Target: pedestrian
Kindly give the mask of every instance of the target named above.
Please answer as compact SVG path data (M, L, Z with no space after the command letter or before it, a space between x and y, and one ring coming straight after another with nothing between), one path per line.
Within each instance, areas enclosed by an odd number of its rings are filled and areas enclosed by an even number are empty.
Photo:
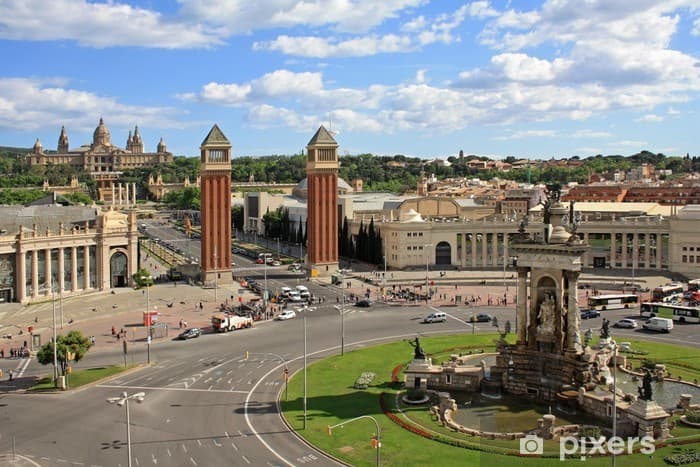
M9 377L9 381L12 381L13 379L14 373L12 369L10 369L8 373Z
M116 333L115 327L113 325L111 329L111 334L114 336Z
M179 329L182 329L183 325L183 321L184 320L180 319L179 324Z

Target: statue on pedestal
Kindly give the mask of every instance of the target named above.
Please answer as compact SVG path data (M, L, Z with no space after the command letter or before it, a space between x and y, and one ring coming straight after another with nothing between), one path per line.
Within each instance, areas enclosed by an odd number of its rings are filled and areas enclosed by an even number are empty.
M600 338L602 339L606 339L610 338L610 334L609 327L610 322L607 318L603 318L600 334Z
M414 359L419 360L424 360L426 359L426 355L420 344L419 339L417 336L414 341L409 340L408 343L415 349L414 352Z
M538 321L538 332L549 333L553 332L554 328L554 319L556 303L551 293L547 293L544 299L540 305L537 317Z
M650 370L646 370L642 382L642 386L638 388L640 399L648 401L652 400L652 389L651 384L652 378Z

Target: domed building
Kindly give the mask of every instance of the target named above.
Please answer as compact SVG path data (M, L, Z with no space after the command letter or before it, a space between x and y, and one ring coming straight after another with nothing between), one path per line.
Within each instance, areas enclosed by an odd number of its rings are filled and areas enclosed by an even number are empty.
M97 181L100 201L116 204L114 198L118 194L114 188L119 182L119 177L124 170L146 167L150 167L173 162L173 154L167 151L166 145L162 138L158 144L156 152L146 152L145 147L139 132L138 126L134 127L133 134L130 130L126 143L126 147L122 149L112 144L111 133L101 117L93 133L93 142L70 150L69 145L69 139L66 129L62 126L58 141L56 153L46 152L38 138L33 147L33 152L28 155L29 166L66 164L77 170L88 173Z

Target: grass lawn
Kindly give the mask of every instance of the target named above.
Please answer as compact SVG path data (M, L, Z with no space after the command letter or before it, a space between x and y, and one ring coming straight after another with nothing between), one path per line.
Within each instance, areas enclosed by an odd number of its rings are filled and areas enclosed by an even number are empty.
M67 384L69 388L76 388L114 375L122 372L129 368L124 368L124 366L114 366L94 368L74 371L67 376ZM52 376L40 379L34 386L28 389L31 391L46 391L55 389Z
M381 428L382 447L381 451L382 465L389 466L437 465L442 466L460 465L509 466L545 466L582 465L580 460L561 461L557 458L531 458L496 454L488 451L501 451L505 448L518 448L520 442L487 440L449 432L431 420L426 407L424 415L414 409L410 411L410 417L429 431L469 441L486 450L474 450L452 446L425 438L398 426L385 415L380 407L379 396L383 391L389 393L388 406L393 408L393 395L399 390L391 383L391 372L398 365L407 363L413 358L413 349L405 340L379 346L348 352L343 356L332 356L307 367L307 423L303 429L303 374L299 371L289 382L289 401L281 401L284 415L292 427L301 435L318 448L353 465L375 465L376 453L370 442L377 431L371 419L363 419L334 428L330 437L325 428L364 415L374 416ZM474 349L493 351L496 334L474 336L464 335L421 338L421 345L427 354L434 357L434 362L444 360L454 353L467 353ZM617 457L617 466L666 466L663 456L689 448L700 448L700 442L690 445L660 448L653 456L637 455ZM674 358L693 360L694 350L652 343L648 349L660 358L663 352ZM366 390L354 389L353 384L362 372L372 372L377 375ZM590 457L585 462L586 466L610 466L610 458ZM548 442L545 446L547 452L558 452L557 443ZM633 348L641 348L649 343L633 342ZM684 430L680 436L693 435L693 430Z
M633 368L638 369L642 361L646 359L653 360L659 363L665 364L672 377L676 379L679 375L686 381L700 380L700 352L697 348L685 347L661 343L645 341L630 340L631 346L633 350L641 350L649 352L645 355L632 355ZM617 338L618 342L622 342L622 338ZM629 356L631 355L622 353Z

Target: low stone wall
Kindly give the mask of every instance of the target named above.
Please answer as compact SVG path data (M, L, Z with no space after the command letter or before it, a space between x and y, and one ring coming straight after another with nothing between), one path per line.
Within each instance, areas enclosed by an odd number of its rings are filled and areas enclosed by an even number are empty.
M501 433L487 432L466 427L453 421L452 416L453 409L446 409L443 414L443 423L449 428L462 433L473 436L479 436L488 439L496 439L513 440L526 437L526 432Z

